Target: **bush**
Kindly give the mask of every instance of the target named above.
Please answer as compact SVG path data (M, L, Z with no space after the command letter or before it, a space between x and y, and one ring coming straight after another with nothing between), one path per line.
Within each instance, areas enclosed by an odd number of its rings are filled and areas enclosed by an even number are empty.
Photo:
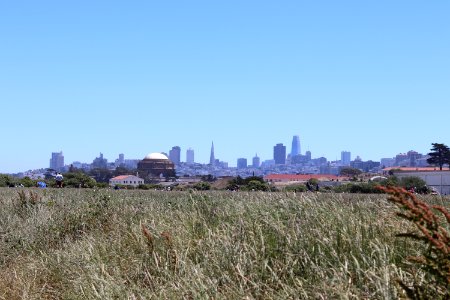
M99 188L108 188L109 186L109 184L105 182L97 182L95 186Z
M382 192L378 189L379 184L375 183L348 183L350 184L345 184L334 187L334 191L340 193L344 192L348 193L352 193L373 194L378 194Z
M193 187L195 190L202 191L209 190L211 189L211 185L207 182L198 182L200 183L196 183Z
M303 184L295 184L297 185L293 185L287 186L283 189L288 192L306 192L308 191L307 187Z
M408 177L403 177L400 181L400 186L403 187L408 190L412 189L416 192L421 193L428 193L428 188L425 181L418 177L412 176Z
M252 191L267 191L269 190L269 186L264 182L262 182L258 180L251 180L245 186L245 190Z
M3 174L0 174L0 187L8 187L12 185L15 185L16 181L11 176Z
M266 191L270 190L269 186L268 186L263 177L255 176L248 177L244 179L242 177L238 176L229 181L229 183L226 188L228 190L234 190L232 191L241 190L250 191L255 190Z
M25 178L20 179L19 184L21 184L25 187L35 187L37 186L37 182L36 180L32 180L32 179L28 177L23 177Z
M63 186L68 187L77 188L81 187L82 188L92 188L96 186L97 185L96 180L84 173L80 172L69 172L64 174L64 181ZM52 182L52 186L54 186L54 179Z

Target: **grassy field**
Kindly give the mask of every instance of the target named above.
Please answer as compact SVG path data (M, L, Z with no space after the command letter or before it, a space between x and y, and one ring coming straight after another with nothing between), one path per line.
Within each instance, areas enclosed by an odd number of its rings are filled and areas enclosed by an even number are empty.
M404 258L421 250L420 246L408 240L394 237L395 233L404 232L411 226L395 216L395 207L386 201L386 195L372 195L295 193L173 192L73 189L6 189L0 189L0 299L161 299L168 298L205 299L249 299L294 298L389 299L401 297L395 280L420 280L421 272L410 272ZM442 199L429 197L425 200L442 204Z

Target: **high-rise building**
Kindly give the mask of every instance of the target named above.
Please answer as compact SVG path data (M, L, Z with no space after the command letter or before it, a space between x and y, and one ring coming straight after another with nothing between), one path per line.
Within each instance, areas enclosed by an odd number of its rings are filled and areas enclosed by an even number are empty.
M259 168L260 166L260 159L256 153L254 158L253 156L252 163L252 167L255 168Z
M115 166L117 167L121 166L123 167L125 165L125 161L124 154L119 154L119 158L115 160Z
M351 158L351 152L347 151L342 151L341 154L341 165L344 166L350 166Z
M305 154L306 160L307 162L311 161L312 156L311 151L306 151Z
M106 169L108 165L107 160L108 159L104 158L102 153L100 153L100 156L95 158L93 161L92 166L92 168Z
M293 136L291 152L291 158L295 157L296 156L301 154L300 141L299 137L300 136L297 135Z
M395 166L395 159L393 158L381 158L381 166L384 168Z
M187 148L186 155L186 163L189 164L194 164L194 150L190 148L188 150Z
M417 165L416 161L421 158L422 158L422 155L415 151L411 150L407 152L407 156L409 157L410 161L409 167L415 167Z
M214 143L212 142L210 157L210 165L215 165L216 159L215 160L214 147Z
M237 169L242 169L247 168L247 159L245 158L238 158L237 161Z
M63 169L64 165L64 158L62 150L61 152L56 152L52 153L50 161L50 168L56 170L56 171L60 171Z
M285 146L281 143L275 145L274 148L274 156L275 164L286 164L286 146Z
M181 148L178 146L174 146L169 152L169 158L175 165L179 165L181 160L180 158L181 156Z

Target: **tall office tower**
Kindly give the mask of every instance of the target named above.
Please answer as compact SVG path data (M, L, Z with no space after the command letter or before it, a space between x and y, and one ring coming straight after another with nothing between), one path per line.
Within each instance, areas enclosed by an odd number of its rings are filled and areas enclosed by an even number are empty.
M186 163L189 164L194 164L194 150L190 148L188 150L187 148L186 155Z
M237 169L242 169L247 168L247 159L245 158L238 158L237 163Z
M214 145L212 141L212 143L210 157L210 165L215 165L216 161L214 151Z
M291 152L291 158L300 154L301 154L300 141L299 137L300 136L296 135L294 136L293 136Z
M174 164L179 165L181 160L180 161L181 152L181 148L178 146L174 146L169 152L169 158Z
M115 165L116 167L123 166L124 166L125 162L124 154L119 154L119 158L115 160Z
M253 156L252 164L253 168L259 168L260 166L260 159L256 153L254 158Z
M56 152L52 153L50 161L50 168L59 171L61 171L64 166L64 158L62 150L61 152Z
M108 165L107 159L105 158L104 157L102 153L100 153L100 156L95 158L91 164L92 168L106 169Z
M341 165L344 166L350 166L351 158L351 152L347 151L342 151L341 154Z
M286 146L285 146L281 143L275 145L274 148L274 156L275 164L286 164Z

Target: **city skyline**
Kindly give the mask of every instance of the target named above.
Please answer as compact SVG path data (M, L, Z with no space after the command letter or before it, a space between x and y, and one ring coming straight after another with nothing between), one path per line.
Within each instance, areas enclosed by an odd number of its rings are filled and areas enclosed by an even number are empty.
M102 159L106 158L109 162L118 161L122 161L126 158L128 160L140 160L150 153L163 153L177 165L179 162L188 163L187 152L192 151L192 159L196 149L191 147L185 148L177 145L163 151L151 151L144 154L143 157L131 157L121 152L111 156L104 155L105 151L100 151L100 158L95 155L91 158L84 161L80 159L68 159L62 153L66 151L53 152L51 153L50 162L50 167L48 164L33 169L49 168L59 169L63 166L69 166L73 163L90 163L94 160ZM204 165L211 164L211 158L228 163L230 167L238 167L238 163L239 159L252 160L256 155L261 162L268 161L275 161L275 153L277 147L281 147L285 158L283 164L288 163L288 159L291 155L291 152L287 152L288 146L283 143L278 143L272 146L272 153L266 157L262 157L257 154L252 155L248 157L244 156L237 156L229 161L224 160L219 157L215 157L214 140L210 145L210 158L203 161L199 161L195 158L195 163L204 164ZM380 162L384 159L394 159L403 155L406 155L410 151L417 152L425 155L430 152L430 150L423 152L412 149L407 150L403 149L394 154L376 159L366 159L358 155L354 155L351 160L360 159ZM337 153L334 157L328 157L321 155L315 155L313 151L307 150L304 152L311 155L312 151L312 159L324 157L330 162L337 161L341 161L345 152L345 165L353 154L351 150L341 150L338 157ZM4 173L14 173L33 170L29 168L24 169L13 171ZM58 164L56 168L52 167L56 160L58 160ZM176 158L174 161L173 156L169 155L173 152ZM186 155L181 155L182 151L186 151ZM300 136L294 135L293 140ZM63 164L61 164L61 156Z
M163 159L171 164L176 170L176 174L183 177L211 175L220 177L225 176L240 176L244 177L253 176L261 176L269 174L326 174L339 175L342 168L349 167L358 169L364 172L380 173L383 172L383 168L402 167L415 167L413 168L429 167L426 155L411 150L405 153L398 154L394 157L381 159L381 161L364 161L358 156L353 160L351 160L351 152L347 151L341 151L341 160L331 161L324 157L311 158L311 151L306 151L304 156L300 154L292 156L292 152L286 156L286 147L280 143L274 146L274 159L265 160L261 163L260 158L256 153L251 162L246 158L238 158L236 168L229 166L228 162L224 162L216 159L213 164L196 163L180 162L179 154L182 147L176 146L172 147L169 157L161 155L160 153L149 153L143 160L139 159L125 159L125 154L121 153L118 159L108 162L101 152L91 163L73 162L73 164L57 167L53 166L55 161L65 161L62 152L52 153L52 158L50 161L50 169L56 170L62 172L67 172L73 168L88 171L98 168L112 170L118 167L123 167L133 170L137 168L145 162L145 165L152 164L149 159ZM33 176L43 176L42 173L37 173L33 171L24 173ZM188 149L187 153L192 159L193 149ZM293 140L298 140L298 136L294 136Z
M353 157L376 161L410 150L428 154L432 142L450 144L450 135L445 112L450 111L450 23L450 2L439 0L432 3L401 0L395 2L384 0L369 3L357 1L230 1L219 3L200 1L117 3L81 0L74 3L57 3L45 1L5 2L0 5L0 33L3 45L0 49L0 92L3 132L0 150L0 173L12 173L48 166L50 152L63 151L66 163L77 160L89 162L101 152L111 159L124 152L128 158L141 159L150 152L168 152L175 145L181 146L182 154L190 147L195 150L195 161L209 162L212 140L215 147L215 158L235 166L238 157L252 159L256 151L262 161L273 157L273 146L282 142L291 152L292 135L300 135L301 153L312 152L312 156L338 160L344 150L351 151Z
M253 162L249 166L255 167L255 165L260 166L261 162L261 156L260 158L256 152L251 158L243 157L237 157L235 166L232 162L224 161L214 157L214 142L211 143L210 156L209 162L194 160L194 154L195 150L190 147L186 150L186 154L183 158L181 154L183 148L179 146L174 146L168 151L168 155L166 151L156 152L151 152L146 155L153 153L159 153L163 154L176 165L183 163L191 164L193 163L205 165L215 165L219 161L224 162L231 167L239 167L239 160L244 160ZM292 152L287 154L287 146L282 143L278 143L273 146L273 150L272 157L263 158L267 162L273 161L276 164L286 165L297 164L301 162L301 159L294 162L292 160ZM319 159L324 158L329 162L340 162L342 166L349 166L351 161L363 159L358 155L352 159L351 151L343 150L340 154L340 158L332 159L328 157L319 156L317 157L311 155L311 151L307 150L304 155L298 154L297 155L311 159ZM386 159L395 161L404 159L409 157L410 153L418 154L426 156L428 152L424 153L421 153L414 150L410 150L401 152L399 152L395 155L374 160L369 159L368 161L379 162ZM64 166L69 166L73 163L80 163L82 164L90 162L81 162L78 160L64 164L65 163L59 164L57 168L52 165L55 160L55 157L58 157L58 161L64 161L63 151L59 152L52 152L50 160L50 168L56 169L60 169ZM127 160L138 161L143 158L128 157L125 159L125 153L119 153L117 159L109 159L111 163L114 161L116 165L119 165ZM98 160L108 159L106 156L104 159L102 151L100 153L100 157L94 157L94 165L97 159ZM298 140L298 135L294 135L292 140ZM213 158L215 163L211 163Z

